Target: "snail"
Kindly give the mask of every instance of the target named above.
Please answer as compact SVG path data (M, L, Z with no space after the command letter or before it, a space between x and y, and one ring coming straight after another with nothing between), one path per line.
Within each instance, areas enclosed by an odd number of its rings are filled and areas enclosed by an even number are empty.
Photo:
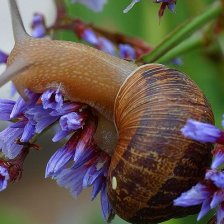
M149 64L138 67L133 63L114 57L98 50L81 44L71 42L51 40L46 38L36 39L29 36L25 31L15 0L9 0L10 4L15 41L15 46L8 59L6 71L0 77L0 86L12 79L20 94L24 97L24 89L30 89L35 92L41 93L48 88L56 88L60 85L61 90L66 98L72 101L79 101L88 104L99 112L99 123L96 135L96 140L102 149L111 154L111 164L109 170L109 177L107 182L109 199L114 211L122 218L130 223L141 224L151 224L196 213L199 206L185 208L173 206L173 200L196 184L204 175L206 169L211 163L211 144L204 144L182 137L180 130L189 117L203 122L214 123L213 113L207 100L197 85L185 74L160 64Z

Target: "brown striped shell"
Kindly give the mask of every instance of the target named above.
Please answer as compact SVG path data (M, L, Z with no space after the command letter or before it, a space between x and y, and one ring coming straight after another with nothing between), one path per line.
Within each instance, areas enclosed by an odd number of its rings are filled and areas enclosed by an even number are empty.
M183 137L180 131L189 117L204 122L213 123L214 121L212 110L205 97L194 82L185 75L173 69L170 69L162 65L151 64L141 67L128 78L121 88L117 96L115 104L115 121L119 134L119 138L117 146L112 158L109 175L108 191L109 199L116 213L121 217L129 222L137 224L146 224L162 222L171 218L184 216L198 212L198 207L191 207L185 208L173 206L173 200L178 197L181 193L189 189L204 177L205 169L210 165L211 159L211 144L203 144Z

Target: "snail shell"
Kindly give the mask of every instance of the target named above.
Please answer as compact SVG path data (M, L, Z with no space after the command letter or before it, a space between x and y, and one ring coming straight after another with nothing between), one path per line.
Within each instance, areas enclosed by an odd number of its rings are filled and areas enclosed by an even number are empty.
M113 208L118 215L129 222L139 224L158 223L174 217L180 217L197 212L197 207L182 208L173 206L173 200L183 192L189 189L204 177L205 170L211 162L211 145L197 142L183 137L180 131L188 118L196 119L203 122L214 123L212 111L210 106L200 89L185 75L177 71L158 64L146 65L138 68L133 64L106 54L97 50L80 44L62 41L54 41L46 39L33 39L25 33L15 1L10 0L11 10L16 44L8 60L8 68L0 78L0 86L12 78L21 94L24 88L28 88L36 92L43 92L46 88L61 86L61 90L68 99L75 100L89 104L105 117L104 122L108 124L100 126L114 134L116 125L118 136L117 146L113 149L108 181L108 196ZM117 138L110 137L108 147L115 143L110 141Z
M173 69L170 69L162 65L153 64L141 67L130 76L121 87L117 96L115 104L115 121L119 135L118 142L116 149L113 154L109 172L110 180L108 191L109 198L113 208L119 216L131 223L141 224L158 223L176 217L180 217L195 213L199 210L196 206L185 208L173 206L173 200L178 197L181 193L189 189L204 177L205 169L210 165L211 159L211 144L204 144L188 139L184 138L180 131L189 117L203 122L214 123L212 110L205 97L198 87L185 75ZM112 185L116 179L116 187Z

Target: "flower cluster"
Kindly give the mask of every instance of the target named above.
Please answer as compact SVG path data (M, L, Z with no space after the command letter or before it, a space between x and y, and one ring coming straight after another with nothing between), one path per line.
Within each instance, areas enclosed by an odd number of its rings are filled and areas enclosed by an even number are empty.
M224 131L218 128L211 124L204 123L197 121L189 119L186 124L181 130L184 136L203 143L215 143L217 144L214 150L212 151L213 155L213 159L210 170L209 168L205 175L205 180L199 183L193 187L188 191L181 194L181 196L174 200L174 205L179 206L186 207L194 205L198 205L202 204L201 210L198 216L197 220L200 220L203 216L207 214L209 210L217 208L216 219L216 224L223 224L224 222L224 173L222 167L224 163ZM224 119L221 124L224 128Z
M57 19L55 23L52 27L46 27L45 19L43 15L39 13L35 13L33 17L32 26L32 36L38 38L44 37L49 34L58 30L69 30L73 32L79 39L84 41L90 45L98 49L114 56L120 57L120 58L128 60L136 60L149 53L153 49L143 41L136 38L128 37L122 34L112 33L99 28L92 25L87 24L82 21L78 19L66 19L66 23L64 20L64 12L62 17L59 15L60 18ZM58 9L59 13L62 11Z
M102 10L104 6L107 1L108 0L96 0L98 1L90 0L71 0L72 3L78 3L82 4L86 6L92 10L96 12L102 11ZM174 12L176 3L176 0L156 0L153 2L158 3L162 4L161 5L159 11L159 17L163 16L165 10L167 7L170 11ZM132 0L132 2L122 11L125 13L126 13L131 10L136 3L140 2L140 0Z
M130 60L136 60L139 55L137 55L137 49L136 49L129 43L119 43L113 42L107 38L102 35L93 30L95 29L88 27L80 29L79 30L79 26L76 27L76 32L77 36L88 43L96 48L114 56L117 56L123 59Z
M162 17L166 8L167 8L171 11L173 12L175 11L176 1L177 0L157 0L153 1L156 3L160 3L161 5L159 11L159 17ZM141 1L139 0L132 0L131 4L124 10L124 13L126 13L137 3Z
M104 6L107 2L107 0L96 0L98 1L94 0L71 0L72 3L80 3L86 6L92 10L96 12L98 12L102 11L102 10Z
M58 127L52 141L57 142L63 139L67 142L58 149L50 159L46 168L45 177L49 177L56 180L59 185L69 189L74 197L77 197L84 188L92 187L92 192L91 197L92 201L100 191L102 212L105 220L108 220L112 213L112 209L107 196L107 175L110 162L110 157L97 146L93 138L95 132L97 127L97 117L95 113L89 106L79 103L73 103L65 99L59 89L53 90L49 89L42 94L33 93L32 91L26 90L28 101L24 101L20 96L17 101L0 99L0 119L9 122L9 126L0 133L0 148L6 159L0 160L0 190L4 190L7 186L9 182L14 181L21 177L23 163L28 153L31 148L39 148L33 142L39 134L56 123Z

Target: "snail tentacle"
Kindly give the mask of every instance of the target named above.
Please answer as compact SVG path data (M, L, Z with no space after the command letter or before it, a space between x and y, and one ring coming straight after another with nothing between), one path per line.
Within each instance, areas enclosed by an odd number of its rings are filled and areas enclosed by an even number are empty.
M1 74L0 79L0 87L1 87L8 82L14 78L17 74L22 72L29 68L29 65L30 67L32 63L29 62L23 58L19 57L17 57L12 64L7 66L6 70Z
M9 0L10 9L12 22L13 27L13 31L14 37L16 42L26 39L29 36L25 30L18 8L16 1L17 0Z

